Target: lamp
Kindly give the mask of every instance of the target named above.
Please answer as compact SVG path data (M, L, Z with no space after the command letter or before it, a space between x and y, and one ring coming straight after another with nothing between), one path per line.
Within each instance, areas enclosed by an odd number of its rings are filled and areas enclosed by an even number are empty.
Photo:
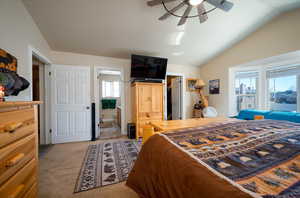
M201 105L203 109L207 107L208 107L208 102L205 96L204 97L203 89L205 86L206 85L203 80L199 79L196 82L195 87L194 85L195 89L199 90L199 94L201 102Z
M205 87L205 84L203 80L199 79L196 81L196 83L194 87L197 89L201 89Z

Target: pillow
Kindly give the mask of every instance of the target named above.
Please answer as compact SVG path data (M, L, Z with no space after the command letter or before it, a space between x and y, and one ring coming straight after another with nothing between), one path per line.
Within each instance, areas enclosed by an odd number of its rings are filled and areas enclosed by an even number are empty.
M266 117L266 119L279 120L284 120L294 122L296 122L296 114L298 113L292 112L283 112L273 111L269 113Z

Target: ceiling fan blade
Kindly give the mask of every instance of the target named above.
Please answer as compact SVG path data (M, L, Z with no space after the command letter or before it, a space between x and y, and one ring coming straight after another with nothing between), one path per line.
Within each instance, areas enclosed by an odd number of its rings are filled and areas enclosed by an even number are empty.
M176 12L178 10L183 7L183 6L187 3L183 2L181 3L169 11L172 13ZM168 12L167 13L163 15L163 16L158 19L160 20L164 20L168 18L168 17L172 15Z
M189 12L190 13L193 6L191 5L189 5L185 11L178 24L178 26L185 24L188 16L189 16Z
M231 10L234 5L233 3L225 0L206 0L207 2L216 7L222 10L227 12Z
M197 7L200 23L201 23L205 22L208 18L208 16L207 16L205 8L203 3L202 3L197 6Z
M162 2L166 3L174 1L177 1L175 0L152 0L147 2L148 6L154 6L162 4Z

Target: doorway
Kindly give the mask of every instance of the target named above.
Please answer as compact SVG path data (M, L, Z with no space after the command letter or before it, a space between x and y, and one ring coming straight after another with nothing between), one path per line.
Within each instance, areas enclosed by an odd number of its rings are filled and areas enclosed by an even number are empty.
M99 119L98 121L100 130L100 134L99 139L107 139L119 137L121 136L122 116L122 105L121 82L122 84L121 76L121 72L114 70L99 70L98 74L99 92L99 106L96 108L99 108Z
M36 56L32 56L32 97L33 101L45 101L45 66L46 64L37 57ZM43 103L39 105L38 106L38 118L39 116L38 123L38 140L39 144L45 144L45 116L45 104Z
M175 75L167 75L166 78L166 95L165 100L166 108L165 119L168 120L181 120L183 117L183 110L182 106L183 94L183 76Z

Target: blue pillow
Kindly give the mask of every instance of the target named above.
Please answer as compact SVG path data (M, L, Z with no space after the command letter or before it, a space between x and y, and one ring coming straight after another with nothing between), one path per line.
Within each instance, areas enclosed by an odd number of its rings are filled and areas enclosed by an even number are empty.
M297 121L296 114L298 113L292 112L283 112L274 111L270 112L265 118L267 119L278 120L284 120L288 121L295 122Z
M295 122L300 123L300 113L296 113L295 120Z
M266 119L266 115L271 111L262 110L246 109L247 110L242 110L240 111L238 116L236 117L239 119L250 120L254 120L254 117L257 115L261 115L265 117Z

